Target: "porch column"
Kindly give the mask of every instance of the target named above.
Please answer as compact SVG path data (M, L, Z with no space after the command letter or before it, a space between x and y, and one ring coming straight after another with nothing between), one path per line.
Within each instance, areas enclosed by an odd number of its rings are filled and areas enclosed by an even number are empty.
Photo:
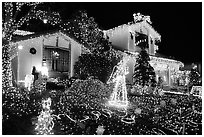
M171 86L171 67L172 66L168 65L169 78L169 86Z

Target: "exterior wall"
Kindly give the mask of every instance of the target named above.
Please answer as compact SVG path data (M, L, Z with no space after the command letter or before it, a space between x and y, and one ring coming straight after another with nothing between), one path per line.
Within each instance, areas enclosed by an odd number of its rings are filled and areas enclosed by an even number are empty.
M150 35L148 38L149 49L148 52L150 55L155 55L155 51L154 46L155 48L155 42Z
M24 46L23 47L23 49L18 49L18 58L17 79L18 82L24 80L26 75L32 73L32 67L35 66L36 66L37 69L40 69L42 65L42 50L43 44L42 38L43 37L37 38L21 41L16 44ZM31 48L33 47L35 48L37 52L34 55L30 53L30 48Z
M133 83L133 79L134 69L135 61L132 57L127 63L129 73L126 75L126 80L127 78L128 83L132 84Z
M131 34L129 30L127 25L124 25L124 26L117 28L113 29L115 30L110 30L106 31L106 35L109 37L109 41L111 42L113 46L119 49L126 50L133 52L135 51L139 52L140 50L140 48L135 46L135 38L131 39Z
M21 50L17 48L17 49L18 55L17 57L13 59L12 63L12 67L14 71L14 73L17 77L17 82L23 82L25 78L25 76L32 73L32 67L35 66L39 72L42 66L43 54L43 47L46 46L55 47L57 46L63 48L70 49L71 53L72 54L68 54L70 60L69 61L69 77L73 76L74 72L74 65L78 58L81 54L81 45L75 41L71 38L64 34L59 32L56 33L47 35L33 38L16 42L15 41L16 47L19 47L17 46L21 45L24 47ZM31 48L33 47L35 48L37 52L34 55L30 53L30 48ZM58 36L58 40L57 38Z
M71 42L71 73L70 71L71 74L70 75L71 77L74 76L74 68L75 62L77 62L79 57L81 54L81 46L83 45L81 45L72 39Z

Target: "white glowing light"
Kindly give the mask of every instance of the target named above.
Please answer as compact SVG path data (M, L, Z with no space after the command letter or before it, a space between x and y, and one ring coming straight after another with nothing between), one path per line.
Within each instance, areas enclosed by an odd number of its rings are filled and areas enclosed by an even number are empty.
M24 83L25 81L25 88L26 88L30 91L31 90L31 86L33 82L34 78L34 76L32 75L26 75L25 79Z
M47 24L48 20L49 19L43 19L43 23L46 24Z
M26 36L27 35L34 34L34 32L32 32L21 30L17 30L13 33L16 35Z
M19 50L22 50L23 48L22 44L21 46L20 44L18 47Z
M48 77L48 70L47 66L42 66L41 70L41 74L44 76Z

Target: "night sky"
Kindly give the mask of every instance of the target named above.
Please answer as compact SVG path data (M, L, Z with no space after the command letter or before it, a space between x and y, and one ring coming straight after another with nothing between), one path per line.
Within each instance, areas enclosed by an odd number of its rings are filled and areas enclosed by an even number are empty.
M63 3L56 3L52 4L60 13L61 17L66 19L70 18L72 14L78 10L85 9L89 16L93 17L98 24L101 29L110 29L129 22L133 21L133 13L139 12L145 15L149 15L151 17L152 25L157 32L161 34L161 43L159 43L159 53L169 56L173 57L177 60L181 61L185 63L202 62L202 2L182 2L180 3L176 2L172 3L166 2L161 3L157 2L150 3L150 2L96 2L84 2L86 3L78 2L76 3L66 2Z

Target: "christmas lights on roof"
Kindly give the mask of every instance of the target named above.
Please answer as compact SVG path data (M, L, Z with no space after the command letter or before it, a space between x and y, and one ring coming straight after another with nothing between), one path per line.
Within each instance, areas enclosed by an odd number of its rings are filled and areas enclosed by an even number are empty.
M121 25L117 27L107 30L102 31L106 33L108 32L112 34L114 33L112 32L118 31L122 29L127 29L132 31L136 31L134 30L139 27L142 28L140 27L147 29L147 27L149 32L150 30L150 34L155 37L154 38L154 39L160 41L161 41L161 35L149 24L151 24L150 17L151 16L145 16L139 13L135 14L134 12L133 16L134 18L134 22L129 22L126 24Z
M170 64L177 64L181 67L185 66L184 65L182 62L171 59L170 59L159 57L152 56L150 55L151 62L155 61L158 62Z
M16 35L26 36L27 35L34 34L34 32L32 32L21 30L17 30L13 33Z

